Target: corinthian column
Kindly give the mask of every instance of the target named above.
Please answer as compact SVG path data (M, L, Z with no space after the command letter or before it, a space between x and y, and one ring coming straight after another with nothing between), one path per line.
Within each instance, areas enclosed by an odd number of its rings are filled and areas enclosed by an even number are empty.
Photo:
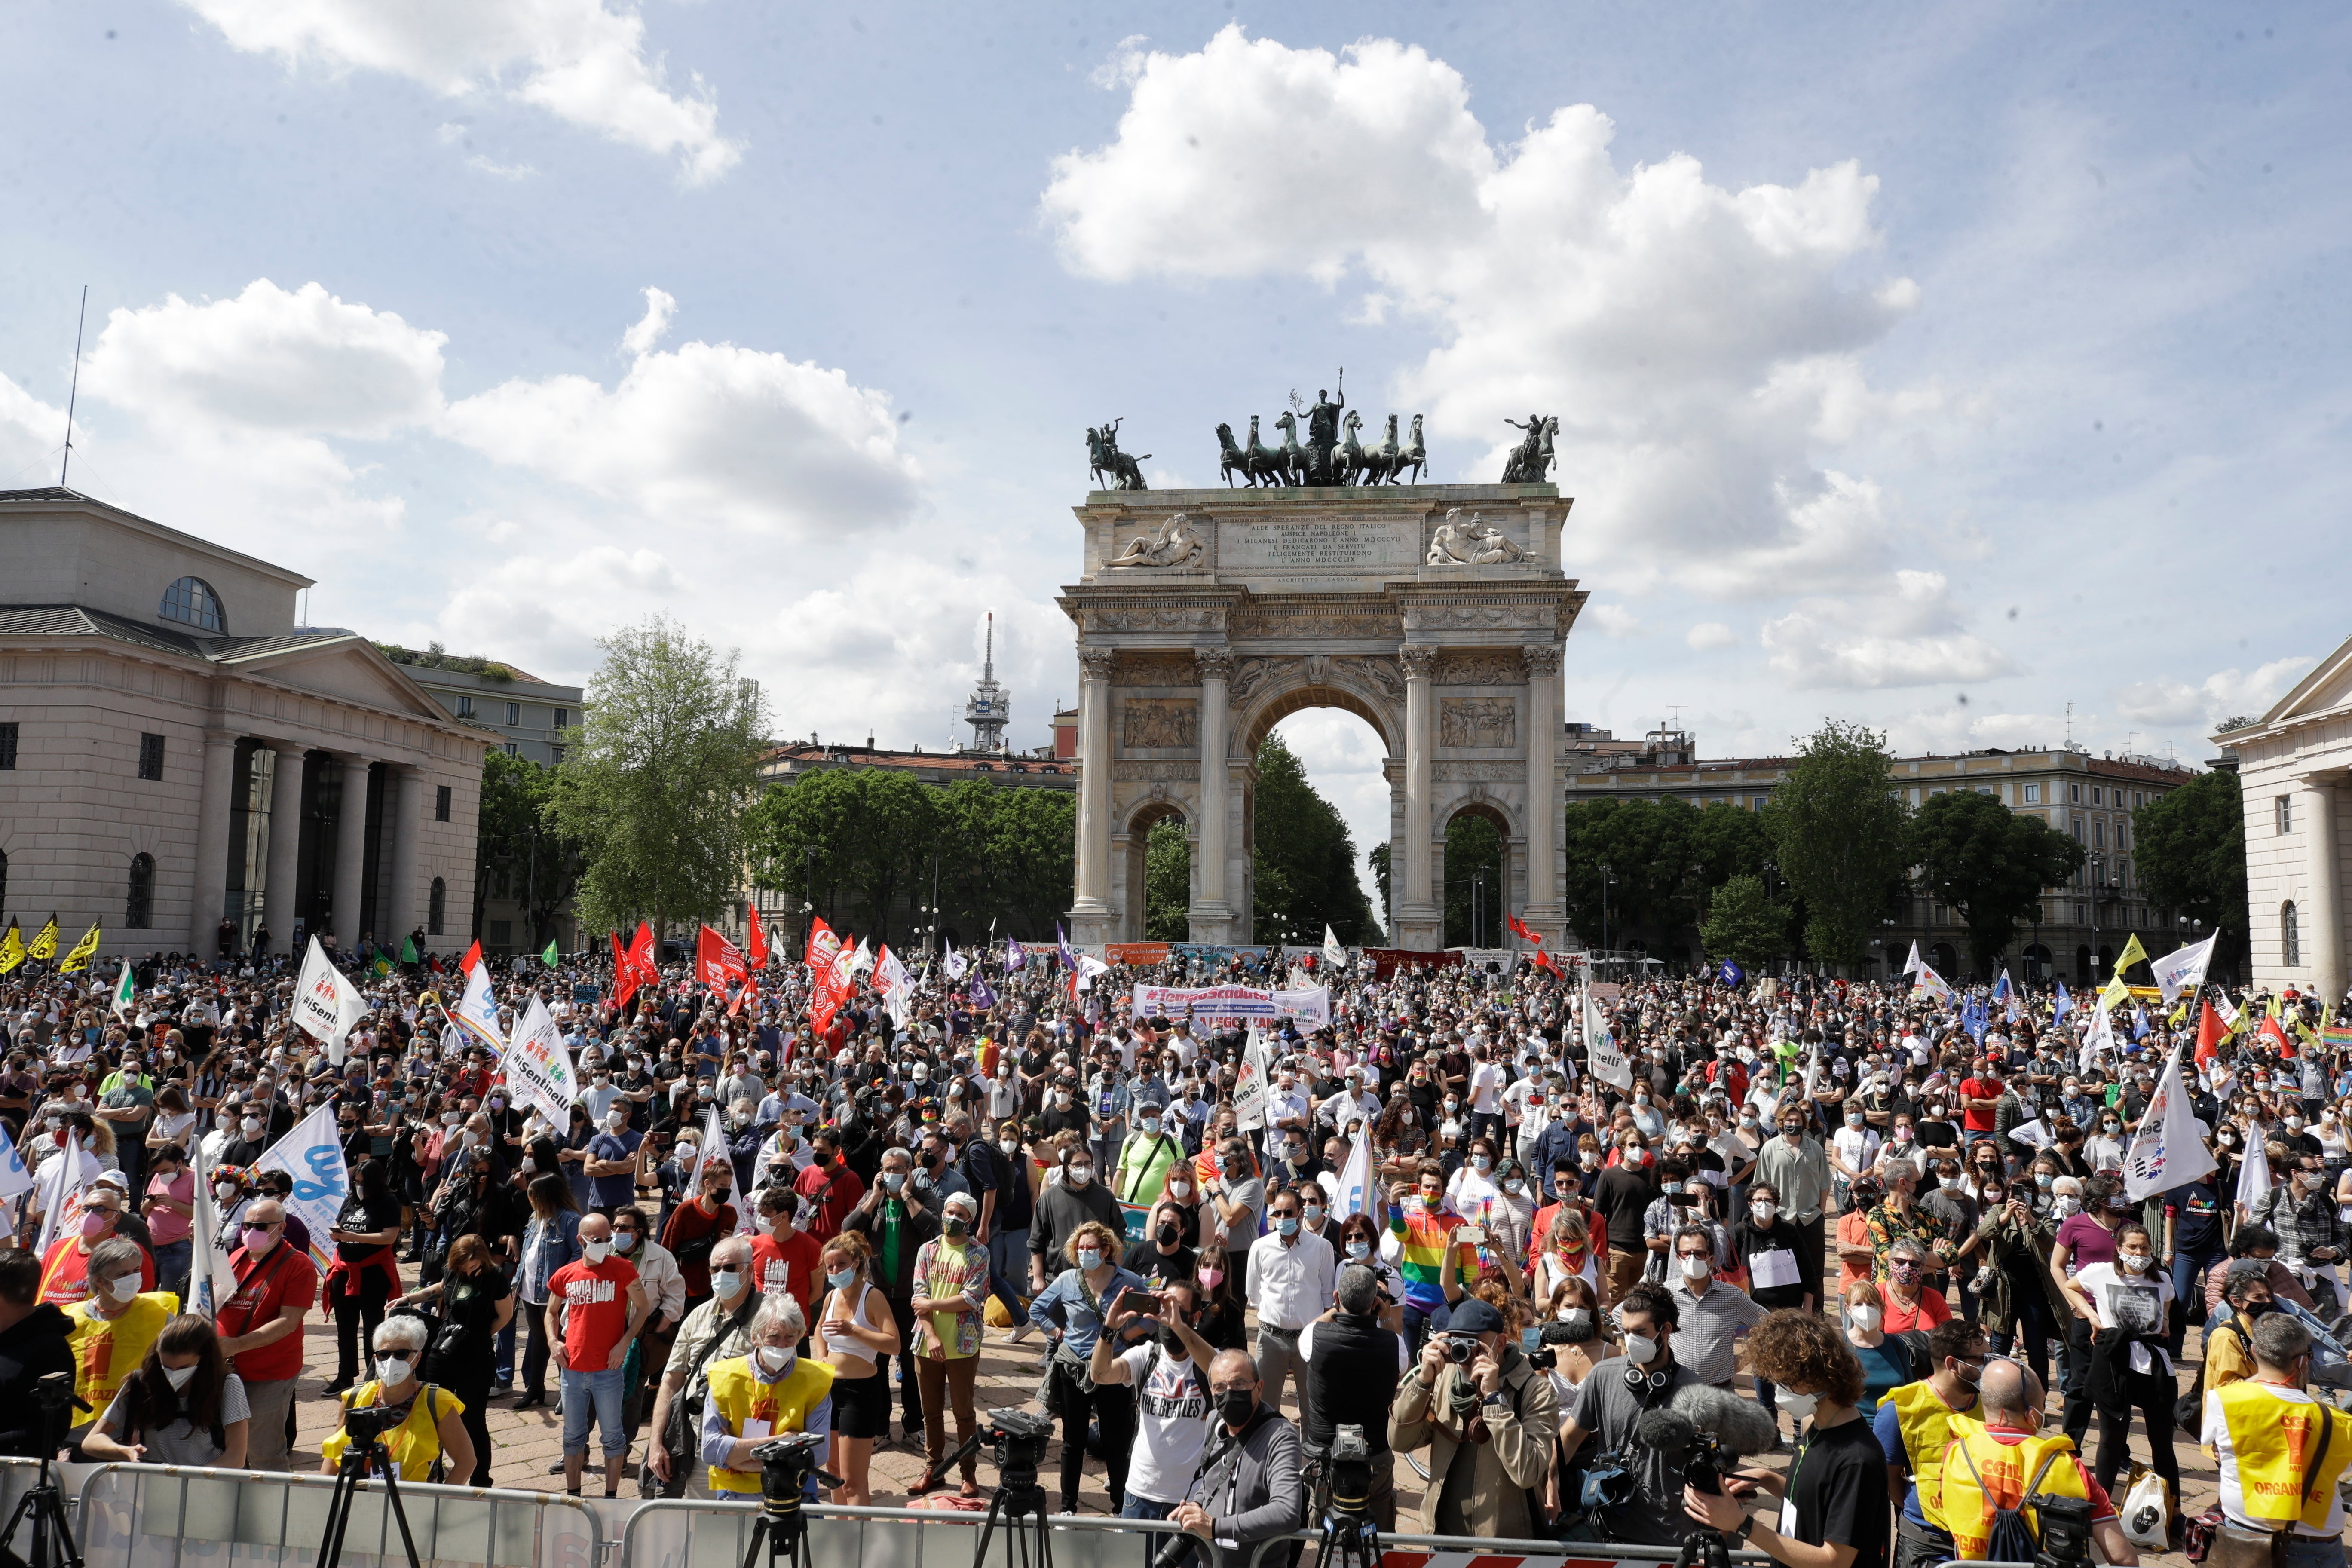
M362 903L366 815L370 762L364 755L336 753L341 770L335 848L333 892L331 906L331 929L341 953L349 954L356 950L365 912Z
M1233 913L1227 897L1227 854L1230 771L1227 757L1228 683L1234 658L1227 649L1209 649L1195 654L1199 679L1200 818L1198 825L1198 852L1200 857L1199 901L1191 914L1193 940L1217 942L1230 940L1229 928Z
M1112 781L1109 696L1114 655L1108 649L1080 649L1081 680L1078 748L1080 775L1075 897L1072 910L1074 940L1092 942L1105 941L1114 925L1108 902Z
M1403 892L1400 906L1399 946L1433 951L1442 945L1442 914L1433 898L1432 852L1433 796L1433 759L1434 745L1432 680L1437 650L1428 647L1406 646L1400 655L1406 679L1406 747Z
M1558 644L1524 647L1521 651L1527 672L1527 716L1523 725L1528 808L1526 833L1527 871L1524 920L1549 942L1558 943L1563 932L1559 888L1558 846L1561 825L1561 808L1555 767L1563 711L1558 685L1562 655Z

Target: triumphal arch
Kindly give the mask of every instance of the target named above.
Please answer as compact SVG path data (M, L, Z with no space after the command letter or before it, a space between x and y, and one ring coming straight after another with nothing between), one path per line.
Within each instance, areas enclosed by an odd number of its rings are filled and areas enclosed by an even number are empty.
M1430 951L1443 946L1444 847L1447 824L1465 810L1491 817L1507 842L1505 907L1557 948L1566 935L1562 905L1562 646L1586 595L1561 570L1561 531L1571 503L1546 481L1475 485L1318 485L1294 481L1255 488L1097 490L1074 510L1083 531L1083 570L1058 601L1076 625L1080 664L1078 844L1071 937L1083 944L1144 938L1144 843L1154 821L1181 816L1192 847L1192 941L1207 943L1252 942L1255 752L1277 721L1306 707L1338 707L1360 715L1383 740L1391 794L1391 943Z

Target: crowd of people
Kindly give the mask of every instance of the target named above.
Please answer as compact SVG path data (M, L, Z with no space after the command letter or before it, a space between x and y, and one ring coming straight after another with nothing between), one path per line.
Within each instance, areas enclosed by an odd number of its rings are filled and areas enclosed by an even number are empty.
M2108 1560L2136 1562L2116 1503L2138 1455L2179 1500L2176 1423L2213 1452L2222 1479L2216 1539L2269 1531L2287 1563L2339 1562L2352 1424L2311 1382L2344 1300L2352 1230L2352 1068L2316 998L2237 996L2247 1025L2190 1064L2182 1086L2213 1170L2135 1197L2123 1173L2171 1059L2187 1057L2204 1006L2148 1005L2085 1039L2092 1004L2036 987L1969 1008L1898 982L1654 980L1588 986L1539 969L1297 967L1286 984L1328 988L1328 1024L1134 1016L1132 988L1183 976L1110 967L1079 989L1045 956L1005 953L813 1013L805 969L779 965L749 990L670 968L617 1004L609 969L499 965L508 1026L536 990L558 1019L579 1085L561 1115L517 1095L492 1045L454 1024L436 998L457 981L409 967L359 977L368 1011L335 1052L291 1025L283 965L163 956L138 965L132 997L31 966L0 981L10 1036L0 1115L36 1179L0 1264L0 1387L66 1370L89 1409L60 1440L83 1457L284 1469L311 1313L335 1323L334 1397L406 1411L383 1443L403 1477L499 1484L486 1412L561 1403L565 1488L583 1489L593 1435L605 1496L756 1493L761 1443L792 1430L825 1434L837 1503L874 1501L872 1458L893 1426L930 1462L913 1491L980 1497L973 1392L983 1342L1030 1346L1038 1405L1059 1425L1058 1507L1072 1512L1094 1465L1118 1513L1244 1542L1298 1528L1342 1438L1367 1446L1374 1517L1397 1524L1399 1455L1419 1472L1416 1528L1437 1534L1675 1543L1701 1526L1745 1537L1796 1568L2015 1556L2021 1488L2076 1500ZM352 1194L325 1235L310 1234L265 1151L321 1106L335 1111ZM1662 1411L1794 1456L1785 1471L1738 1467L1715 1495L1685 1489L1685 1454L1654 1441ZM188 1310L198 1204L232 1240L233 1289L208 1313ZM35 1250L61 1183L75 1194L73 1226ZM0 1446L23 1454L45 1442L19 1401ZM2201 1325L2200 1366L2183 1389L2187 1332ZM1603 1035L1626 1070L1595 1076Z

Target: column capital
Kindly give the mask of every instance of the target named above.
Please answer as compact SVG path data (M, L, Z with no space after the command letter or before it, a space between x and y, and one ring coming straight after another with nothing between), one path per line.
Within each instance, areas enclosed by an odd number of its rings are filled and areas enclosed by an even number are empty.
M1434 647L1407 644L1400 649L1399 658L1408 680L1427 680L1433 677L1439 652Z
M1082 648L1077 652L1083 679L1107 682L1110 679L1116 655L1113 650L1103 648Z
M1235 657L1229 647L1197 649L1194 656L1199 678L1203 680L1213 679L1223 682L1229 679L1234 667Z
M1558 674L1561 668L1563 650L1559 644L1526 645L1519 650L1529 677L1546 677Z

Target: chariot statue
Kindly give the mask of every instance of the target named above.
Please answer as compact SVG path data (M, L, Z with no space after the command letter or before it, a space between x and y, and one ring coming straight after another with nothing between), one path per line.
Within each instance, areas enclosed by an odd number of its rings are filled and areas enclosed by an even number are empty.
M1558 417L1532 414L1525 424L1506 417L1505 423L1524 431L1525 436L1507 460L1500 480L1505 483L1538 483L1542 481L1554 461L1553 443L1559 423Z
M1151 454L1145 454L1139 458L1119 452L1117 444L1117 430L1124 416L1099 427L1087 427L1087 434L1091 474L1097 487L1117 489L1141 490L1148 488L1140 472L1139 461L1150 459ZM1107 476L1109 481L1107 487L1103 482Z

